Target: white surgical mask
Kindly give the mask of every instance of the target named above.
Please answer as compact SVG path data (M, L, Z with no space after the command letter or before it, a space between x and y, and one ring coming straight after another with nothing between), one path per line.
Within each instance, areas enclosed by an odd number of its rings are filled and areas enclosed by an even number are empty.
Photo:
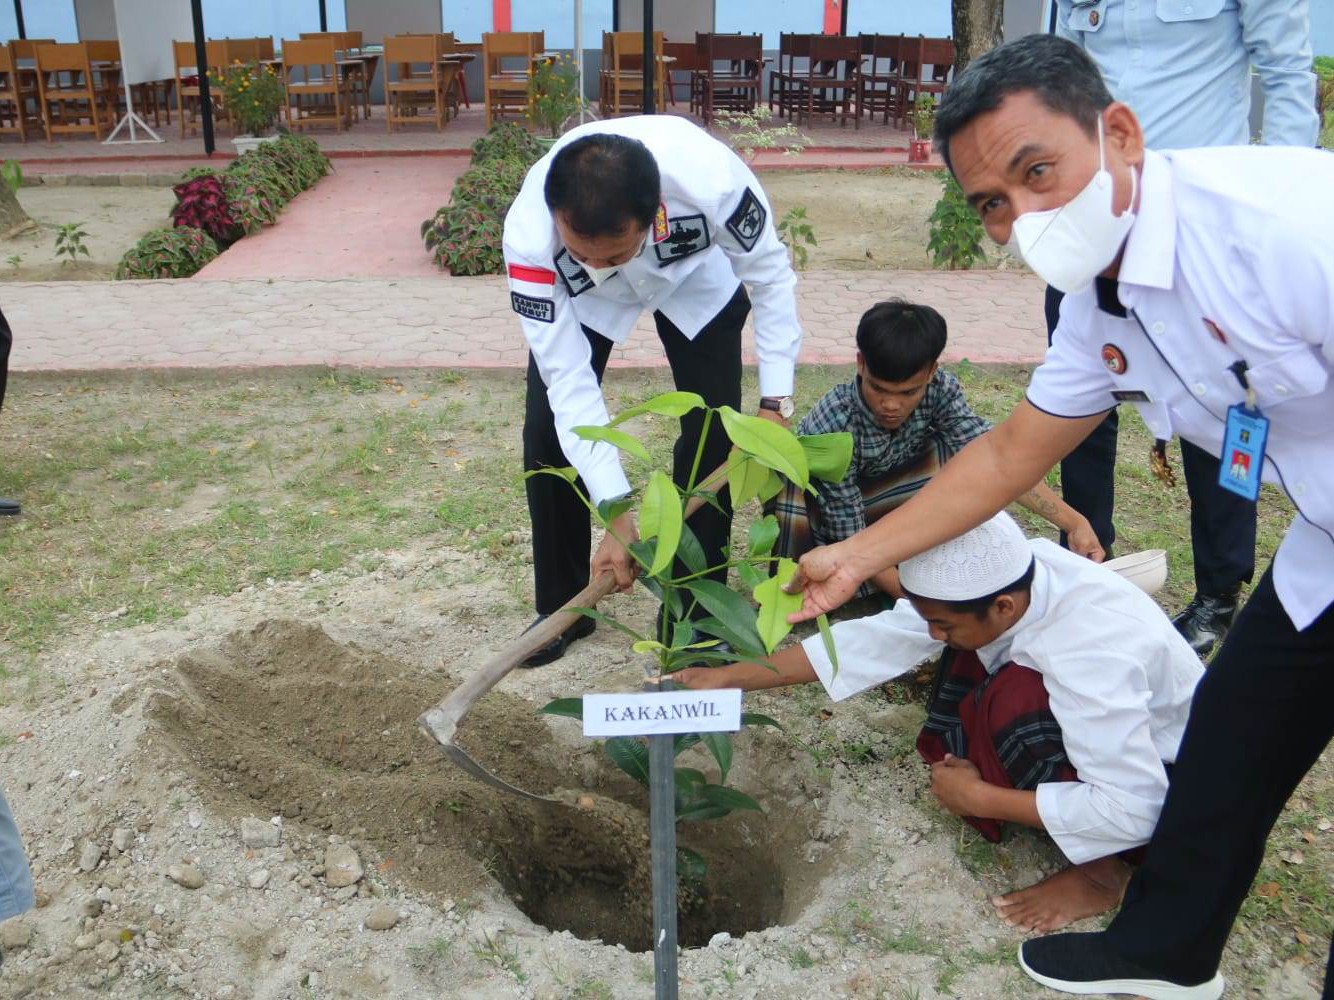
M585 263L581 265L595 286L599 286L608 280L622 268L624 264L601 268L594 268ZM642 253L647 243L647 237L645 237L635 254L636 257Z
M1079 293L1091 286L1095 277L1111 264L1124 243L1135 220L1131 206L1118 217L1113 208L1115 188L1112 177L1105 164L1102 117L1098 116L1099 168L1084 189L1063 206L1051 210L1025 213L1014 219L1010 239L1004 246L1008 252L1020 256L1035 273L1053 287L1067 294ZM1134 204L1137 180L1133 166L1130 171L1132 188L1130 206Z

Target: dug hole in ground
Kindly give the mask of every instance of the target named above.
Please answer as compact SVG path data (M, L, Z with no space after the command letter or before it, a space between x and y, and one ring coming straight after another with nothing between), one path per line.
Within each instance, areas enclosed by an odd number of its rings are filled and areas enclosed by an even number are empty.
M570 720L534 715L552 697L593 690L634 690L642 670L615 633L602 629L549 668L516 672L473 710L461 731L461 744L505 778L531 790L592 799L593 809L535 804L501 794L462 775L414 726L418 714L528 623L525 616L474 611L514 605L475 554L423 549L385 555L378 569L254 588L206 603L168 627L143 626L72 639L45 664L68 685L38 711L17 701L0 710L0 732L30 727L0 752L7 792L25 830L41 897L37 911L4 925L4 995L36 998L651 997L647 832L644 796ZM682 904L682 996L756 997L1035 996L1011 964L1015 939L988 913L990 888L1030 882L1057 861L1034 837L1022 868L993 883L970 872L958 851L973 835L923 801L923 771L912 748L922 709L867 697L820 714L818 689L748 697L747 707L792 723L789 734L752 730L739 737L731 783L755 796L767 810L681 827L681 839L711 863L706 885ZM607 602L623 618L652 617L649 600L631 595ZM713 762L696 746L680 762L708 770Z

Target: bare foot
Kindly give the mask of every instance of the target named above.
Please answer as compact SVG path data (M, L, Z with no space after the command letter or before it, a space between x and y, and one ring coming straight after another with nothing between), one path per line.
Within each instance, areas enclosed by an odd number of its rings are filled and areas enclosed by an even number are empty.
M1130 867L1118 857L1112 856L1068 868L1031 887L992 899L998 913L1007 925L1026 932L1049 933L1065 927L1074 921L1103 913L1119 904L1130 877Z

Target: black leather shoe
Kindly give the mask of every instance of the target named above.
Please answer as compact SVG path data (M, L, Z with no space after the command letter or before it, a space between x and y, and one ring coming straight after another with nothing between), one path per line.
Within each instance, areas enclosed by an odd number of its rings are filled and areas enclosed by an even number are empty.
M15 500L0 497L0 516L18 516L21 512L21 506L19 502Z
M1019 948L1019 963L1024 972L1037 982L1054 990L1081 995L1128 994L1155 1000L1217 1000L1222 996L1225 983L1221 974L1216 973L1210 980L1192 984L1174 981L1114 954L1101 933L1065 933L1027 940Z
M529 668L545 665L561 658L571 643L593 633L596 627L596 622L590 618L582 616L560 635L525 659L520 665ZM526 631L530 631L546 619L549 615L539 615Z
M1201 659L1206 659L1219 647L1236 617L1239 604L1239 590L1229 594L1215 595L1196 594L1191 601L1173 620L1173 624Z

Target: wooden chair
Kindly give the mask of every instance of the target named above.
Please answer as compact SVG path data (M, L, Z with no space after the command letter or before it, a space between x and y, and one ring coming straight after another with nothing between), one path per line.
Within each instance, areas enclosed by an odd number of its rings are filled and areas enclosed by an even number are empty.
M26 131L40 132L44 130L44 119L41 113L40 99L35 61L36 46L40 44L55 44L55 38L38 39L12 39L6 46L15 72L17 89L23 109Z
M690 111L695 111L694 93L691 87L692 74L703 67L703 62L693 42L674 42L663 40L663 57L671 60L665 66L666 99L673 106L677 105L676 88L683 85L687 86Z
M760 102L763 66L762 39L760 35L728 35L712 33L697 33L695 41L705 67L696 74L699 91L699 112L707 128L718 109L752 111Z
M780 33L779 55L776 67L770 76L768 106L771 112L776 108L780 117L793 114L796 97L796 80L799 75L804 75L809 64L811 34Z
M522 116L527 114L529 108L528 89L533 60L544 47L544 32L504 32L500 33L483 33L484 126L489 129L494 120L510 114Z
M817 35L810 38L810 56L806 75L794 79L795 93L794 111L799 124L803 119L809 124L817 114L826 114L838 118L840 126L846 124L847 118L853 117L855 128L860 128L861 52L859 38L850 36Z
M173 41L173 52L175 68L175 101L178 115L181 138L185 138L187 124L193 134L197 129L201 115L199 77L201 72L211 72L215 74L228 65L228 43L223 40L207 40L205 56L209 66L198 68L194 41ZM218 110L225 112L217 88L213 87L210 91L216 119Z
M901 70L897 86L898 96L896 116L896 124L902 127L912 112L919 95L924 94L943 95L953 69L955 49L951 38L927 38L919 35L916 39L906 39L902 53Z
M864 63L861 76L860 107L872 122L877 111L883 112L883 123L887 125L891 114L896 114L902 55L905 45L904 35L861 35Z
M449 95L456 117L461 103L463 107L470 108L465 72L466 64L461 61L457 66L452 90ZM454 32L445 32L435 35L440 41L442 55L459 54L460 50Z
M24 100L20 94L18 76L9 47L0 49L0 133L17 133L23 142L27 142L27 118Z
M418 124L430 120L419 113L428 106L433 109L436 128L442 131L448 120L449 102L459 64L441 63L441 39L439 35L412 35L384 38L386 112L387 130L392 133L396 124ZM390 79L391 67L398 67L399 79Z
M119 42L115 40L89 40L84 42L94 76L93 85L105 112L107 118L114 122L119 118L119 113L122 103L120 57L120 49Z
M610 63L605 63L600 78L600 97L603 116L640 113L643 107L644 95L644 59L643 36L642 32L611 32L604 47L610 49ZM654 32L654 104L658 111L665 111L666 79L662 32Z
M283 73L289 122L292 128L303 129L315 125L332 124L340 131L351 127L353 106L348 81L339 71L335 38L328 37L302 40L284 40L282 44ZM301 79L295 78L299 70Z
M46 141L51 142L54 134L76 134L93 133L98 140L102 140L104 124L103 105L97 91L86 45L81 43L37 45L36 62L39 91L39 102L44 116Z

